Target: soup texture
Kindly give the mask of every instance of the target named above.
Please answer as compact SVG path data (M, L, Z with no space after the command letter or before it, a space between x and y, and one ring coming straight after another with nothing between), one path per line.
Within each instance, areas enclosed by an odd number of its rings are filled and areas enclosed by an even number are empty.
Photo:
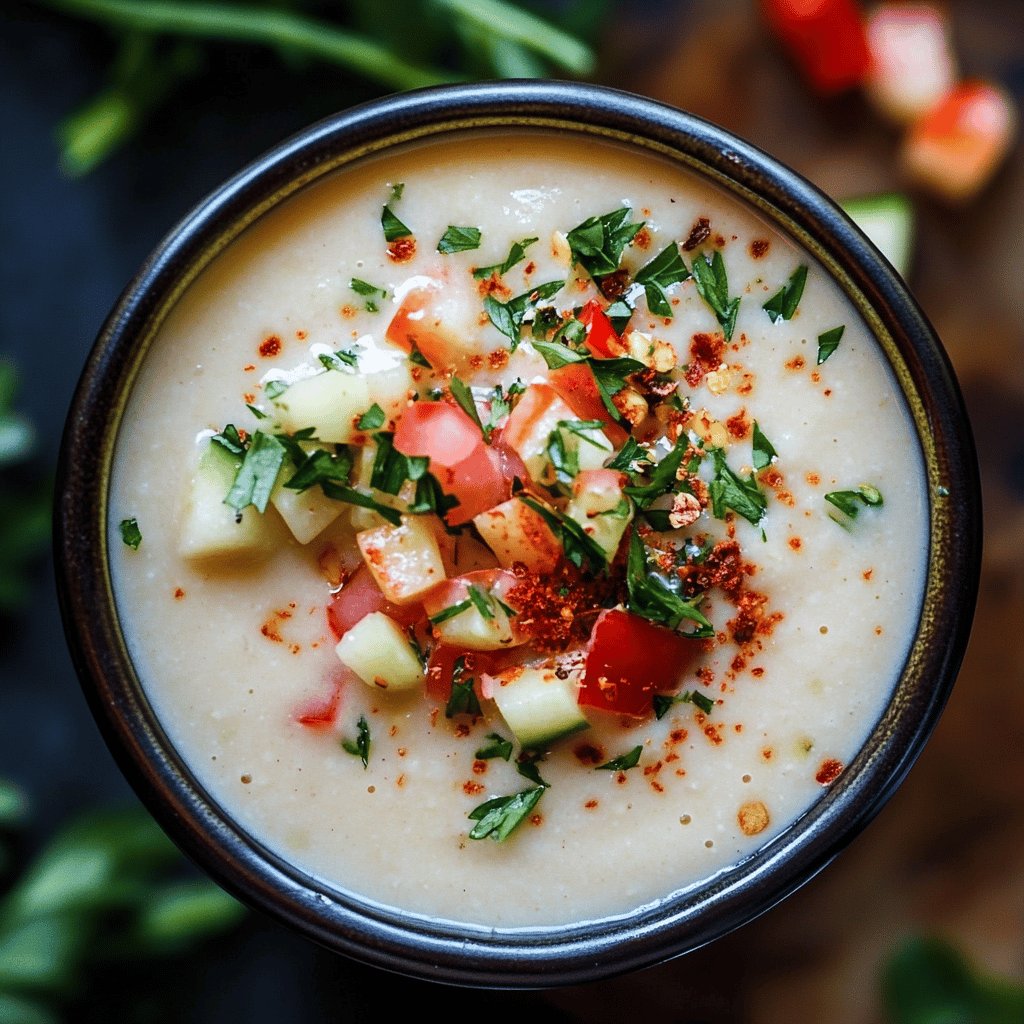
M418 144L337 171L266 213L214 259L174 305L145 357L119 430L110 489L110 556L118 613L144 689L174 746L215 801L260 843L328 886L416 913L499 928L555 925L622 914L726 871L792 824L841 776L884 710L917 626L927 552L927 503L921 455L905 402L874 336L820 263L737 201L672 163L613 143L524 131Z

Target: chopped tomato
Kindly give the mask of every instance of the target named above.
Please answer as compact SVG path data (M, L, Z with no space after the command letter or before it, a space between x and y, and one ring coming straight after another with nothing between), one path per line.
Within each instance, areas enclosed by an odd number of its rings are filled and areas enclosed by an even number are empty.
M621 425L616 422L602 400L594 375L586 361L568 364L550 371L548 379L551 386L579 418L586 420L600 420L607 425L603 429L612 444L618 449L625 444L629 434Z
M459 501L459 505L448 512L446 516L447 523L454 526L466 523L482 512L507 499L511 492L511 479L505 475L506 464L499 450L482 444L469 457L454 466L440 471L434 470L445 493L452 495Z
M905 140L902 153L904 167L915 181L951 202L963 201L973 197L990 178L1009 151L1017 130L1017 118L1012 99L1003 89L988 82L974 80L958 83L936 105L914 124Z
M654 693L676 689L683 668L700 649L692 641L671 630L623 610L604 610L597 618L588 644L584 674L578 699L581 705L635 717L645 717L651 713Z
M606 358L622 355L626 348L597 299L592 299L583 306L578 318L586 327L586 345L597 356Z
M294 720L304 726L316 729L324 729L334 724L340 704L344 679L337 673L330 681L330 689L328 693L305 701L294 713Z
M870 64L864 20L856 0L761 0L761 7L767 23L789 52L806 79L821 95L834 95L859 85L866 77Z
M340 592L333 597L327 609L328 622L333 632L339 639L366 615L375 612L383 612L403 626L411 625L424 617L422 606L417 603L400 606L388 601L380 590L369 571L362 565L351 577Z
M407 407L397 422L394 438L395 449L407 456L428 456L433 465L452 467L467 459L484 444L480 429L461 407L444 402L418 401Z

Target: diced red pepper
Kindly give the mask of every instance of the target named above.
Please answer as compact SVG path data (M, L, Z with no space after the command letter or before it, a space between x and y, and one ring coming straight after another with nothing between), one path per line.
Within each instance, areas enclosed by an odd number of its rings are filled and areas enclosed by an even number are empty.
M1017 116L1012 100L1004 90L988 82L973 80L958 84L932 109L914 124L904 142L902 159L905 170L919 184L951 202L965 201L975 195L991 177L1008 152L1017 131Z
M602 400L594 375L587 362L577 362L560 367L549 372L548 380L550 385L579 418L586 420L600 420L605 424L604 431L609 440L616 449L624 445L629 435L625 429L615 421Z
M620 356L626 351L626 347L611 323L598 300L592 298L583 307L578 318L586 327L586 346L596 355L603 358Z
M308 728L325 729L335 723L340 704L344 680L339 675L335 675L330 681L330 689L328 693L322 696L312 698L303 703L296 711L294 715L295 721Z
M328 622L336 637L340 638L363 618L373 612L383 612L403 626L411 625L425 617L422 606L417 603L399 606L388 601L365 566L361 566L332 599L327 609Z
M694 642L673 631L624 610L605 610L597 617L588 645L583 679L578 698L580 705L634 717L645 717L652 713L654 693L675 690L685 667L699 651Z
M863 14L855 0L761 0L761 6L766 21L790 54L809 83L822 95L834 95L859 85L866 77L870 64Z

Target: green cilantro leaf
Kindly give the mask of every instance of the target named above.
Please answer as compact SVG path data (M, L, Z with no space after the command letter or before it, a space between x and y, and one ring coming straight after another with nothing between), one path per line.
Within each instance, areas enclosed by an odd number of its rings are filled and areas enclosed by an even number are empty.
M861 506L875 507L883 505L883 499L879 490L870 484L863 484L856 490L835 491L824 494L824 499L836 508L848 521L856 518ZM830 517L840 525L847 526L846 520L837 518L830 513Z
M513 742L496 733L489 733L486 738L490 742L476 751L474 756L478 759L484 760L499 758L509 762L513 749Z
M652 314L670 319L674 315L665 290L673 285L687 280L691 275L681 257L677 243L673 241L657 256L636 273L635 282L644 286L648 306Z
M657 576L650 572L643 542L634 528L630 535L626 577L628 595L626 605L629 610L654 623L677 629L683 621L693 621L698 627L685 635L697 638L714 637L714 627L698 608L700 596L689 600L684 599Z
M517 761L517 772L522 776L542 787L547 787L548 783L540 776L539 764L544 759L542 753L534 751L521 754Z
M591 217L570 231L567 236L574 262L581 264L593 278L611 274L618 269L624 249L636 236L644 226L644 222L630 222L632 210L625 206L601 216Z
M359 419L357 423L357 429L369 431L378 429L383 426L386 420L386 415L383 409L375 402Z
M712 512L715 517L724 519L729 508L754 525L758 525L767 513L767 505L765 497L753 475L744 479L737 475L727 464L724 452L719 447L707 450L714 460L715 476L709 486Z
M698 691L687 690L677 695L666 695L656 694L653 698L653 707L657 720L662 719L675 704L688 703L698 706L705 714L710 714L714 707L714 701Z
M767 312L772 322L777 323L780 319L791 320L798 306L804 290L808 269L807 265L800 265L787 282L778 292L764 303L762 308Z
M382 211L381 222L386 241L391 242L399 238L408 236L413 233L392 211L391 204L396 203L402 196L404 189L404 183L398 183L392 186L391 196L388 203L384 206Z
M490 799L469 812L468 818L478 822L468 834L471 839L477 840L489 837L499 842L504 841L519 824L531 813L548 786L537 786L512 795Z
M354 740L350 739L341 740L342 749L354 756L358 756L361 760L365 769L367 768L371 745L370 729L365 717L361 715L357 724L357 736Z
M285 458L288 451L278 438L256 431L224 502L240 512L250 504L255 506L260 513L264 513Z
M518 494L519 500L538 513L559 539L570 563L581 569L587 564L593 572L600 572L607 568L607 557L605 552L589 534L574 520L551 509L525 494Z
M463 251L475 250L480 247L481 233L477 227L462 227L449 225L444 234L438 242L437 251L442 254L450 254Z
M637 745L625 754L613 758L603 764L596 766L596 770L623 771L629 770L637 765L643 749L642 745Z
M716 249L710 258L706 253L694 259L691 270L698 293L715 315L723 330L727 340L732 340L740 301L739 297L730 300L727 272L720 252Z
M457 403L484 433L484 429L470 387L463 382L459 377L453 375L450 382L450 390Z
M675 489L677 482L677 473L688 447L688 440L685 434L679 437L672 449L651 471L650 480L647 484L637 484L629 485L624 488L624 493L634 499L639 509L645 509L657 498Z
M753 424L753 438L752 442L753 458L753 464L755 471L759 471L769 466L779 456L771 443L762 432L756 420Z
M365 301L364 306L367 311L374 313L379 311L379 302L387 298L387 291L360 279L352 278L349 286L356 292L364 297Z
M532 343L534 348L542 355L549 369L556 369L573 363L586 361L589 357L587 354L579 353L565 345L554 341L550 342L535 340Z
M132 517L124 519L120 522L119 526L122 542L133 550L137 550L142 540L142 536L136 517Z
M829 330L818 336L818 345L817 364L819 365L826 361L837 349L845 330L845 325L841 325L837 327Z
M331 353L325 353L319 354L318 358L321 363L327 370L332 371L347 372L349 369L357 367L358 363L357 356L350 351L342 350Z
M540 302L553 296L565 286L565 280L544 283L504 303L500 302L489 295L484 299L484 307L492 324L510 340L513 352L518 346L520 341L520 333L525 317L529 311L535 309Z
M336 483L347 484L352 467L352 457L346 446L338 446L338 450L334 452L323 449L317 449L307 454L294 474L284 483L284 487L301 493L325 481Z
M451 692L447 702L445 713L447 718L453 718L460 714L464 714L476 717L482 714L481 708L474 687L474 677L463 678L465 669L465 656L461 656L454 661Z
M429 622L433 625L438 625L460 614L473 606L473 602L468 598L453 605L446 607L434 615L429 617Z
M245 449L245 445L240 436L235 426L229 423L224 428L222 432L214 435L210 439L212 443L216 443L233 455L239 456L244 455Z
M473 277L477 279L486 279L496 272L501 276L525 258L526 249L539 240L536 236L512 243L510 250L506 258L502 263L486 267L479 267L473 271Z
M505 391L499 383L490 394L488 402L489 406L488 421L483 427L484 438L489 444L493 432L502 420L510 413L512 406L512 400L525 392L525 386L518 380L509 385Z

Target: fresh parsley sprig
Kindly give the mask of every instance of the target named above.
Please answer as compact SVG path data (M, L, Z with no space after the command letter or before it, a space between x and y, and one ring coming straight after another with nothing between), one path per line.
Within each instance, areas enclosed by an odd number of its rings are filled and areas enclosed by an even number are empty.
M691 271L698 293L715 315L724 332L726 339L731 340L734 332L740 301L740 297L730 298L727 273L721 253L717 249L710 256L706 253L698 256L693 260Z
M680 255L678 244L674 240L652 260L638 271L634 279L636 283L644 286L648 307L653 315L672 319L673 313L667 294L667 289L673 285L689 279L691 275Z
M687 600L671 589L656 575L651 572L642 540L634 527L630 535L626 574L628 610L655 623L676 629L685 621L694 622L697 628L685 635L697 638L714 637L714 626L699 609L700 596Z
M469 831L469 838L476 840L490 838L498 842L504 841L532 812L548 786L544 784L508 796L496 797L486 801L468 813L468 817L478 823Z
M571 230L567 237L574 262L583 266L592 277L600 277L614 273L618 270L624 249L629 245L644 226L644 221L631 222L632 209L624 206L606 214L589 218Z
M766 301L762 307L773 323L778 323L779 319L789 321L794 316L803 293L809 267L805 265L800 265L778 292Z

